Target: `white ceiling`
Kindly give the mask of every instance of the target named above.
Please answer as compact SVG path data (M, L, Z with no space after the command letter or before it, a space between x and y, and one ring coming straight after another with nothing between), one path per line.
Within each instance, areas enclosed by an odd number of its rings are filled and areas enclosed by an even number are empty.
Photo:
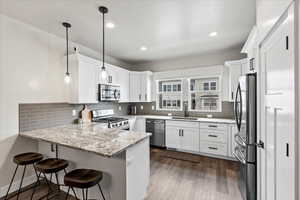
M98 11L98 6L105 5L110 9L106 19L115 23L116 27L113 29L107 29L106 40L107 54L124 61L132 63L139 63L192 55L202 54L215 51L224 50L240 45L245 42L247 36L255 22L255 0L0 0L0 12L24 22L31 24L41 29L59 36L65 37L65 29L61 26L61 22L68 21L73 25L70 34L71 40L100 52L101 37L100 30L100 14ZM208 36L212 31L218 31L218 36L213 38ZM142 44L148 47L148 51L139 51Z

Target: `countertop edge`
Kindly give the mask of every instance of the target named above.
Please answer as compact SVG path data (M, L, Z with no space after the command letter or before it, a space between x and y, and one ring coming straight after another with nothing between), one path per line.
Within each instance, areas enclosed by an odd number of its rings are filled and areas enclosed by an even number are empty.
M120 150L111 154L103 154L98 152L85 149L80 148L65 144L63 144L51 141L40 138L33 137L23 134L22 135L22 131L21 133L20 131L18 135L22 137L32 139L38 141L44 142L51 143L66 147L79 150L88 152L96 154L100 156L111 158L118 155L134 145L139 143L150 137L152 135L147 133L144 137L133 143L128 145Z

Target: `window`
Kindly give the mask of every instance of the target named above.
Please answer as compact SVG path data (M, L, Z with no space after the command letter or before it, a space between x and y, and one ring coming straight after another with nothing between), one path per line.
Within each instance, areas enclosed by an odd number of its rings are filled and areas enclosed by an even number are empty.
M169 110L171 111L182 110L182 80L159 80L158 82L157 80L158 90L157 88L158 93L157 98L157 106L156 106L158 110Z
M218 77L215 77L211 78L195 78L189 79L189 89L190 87L189 96L189 107L191 111L212 112L221 112L221 92L219 88L219 79Z

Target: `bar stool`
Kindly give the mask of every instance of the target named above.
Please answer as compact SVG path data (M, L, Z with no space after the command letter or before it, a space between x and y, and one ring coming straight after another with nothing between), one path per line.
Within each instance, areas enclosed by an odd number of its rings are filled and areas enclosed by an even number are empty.
M18 165L16 167L8 189L5 197L4 200L8 199L7 198L13 182L17 171L19 166L24 166L23 172L21 180L17 194L17 200L19 199L19 196L21 192L21 188L23 183L24 177L26 171L26 167L29 165L33 165L34 170L37 177L37 179L36 186L38 182L39 184L39 177L36 169L35 164L43 159L43 155L38 153L30 152L25 153L19 154L15 156L14 155L13 162ZM28 189L30 189L29 187Z
M40 161L36 164L36 168L40 173L38 177L39 179L41 174L41 172L44 176L48 187L47 200L49 194L52 189L50 184L47 179L46 174L50 174L50 183L52 180L52 175L55 174L56 182L57 188L58 186L58 191L60 191L60 186L58 179L58 172L64 170L65 174L67 173L66 170L69 164L68 161L62 159L54 158L50 158ZM34 195L36 187L35 187L32 193L31 198L32 200Z
M64 182L65 186L69 186L67 194L66 199L67 200L69 195L70 189L71 188L74 193L76 200L77 198L76 194L73 188L78 188L82 189L82 192L83 200L88 200L88 189L96 185L98 185L103 200L105 200L105 198L100 185L100 181L101 181L103 177L103 173L100 171L98 171L90 169L76 169L66 174L64 178ZM83 191L86 190L86 192Z

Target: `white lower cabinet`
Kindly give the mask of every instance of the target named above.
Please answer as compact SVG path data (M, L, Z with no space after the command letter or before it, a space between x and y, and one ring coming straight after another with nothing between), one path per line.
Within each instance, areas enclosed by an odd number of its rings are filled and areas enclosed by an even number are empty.
M199 123L191 122L178 123L174 123L174 121L167 121L166 124L166 146L169 148L173 148L188 151L198 152L199 150Z
M200 142L200 152L203 153L213 154L216 155L227 156L227 144L211 142Z
M234 137L231 135L234 135L235 125L216 123L194 122L167 120L166 123L166 144L167 148L171 148L195 153L196 152L206 154L210 154L216 156L232 158L232 150L234 147Z
M145 118L139 117L135 119L135 121L133 130L139 132L146 132L146 122Z

